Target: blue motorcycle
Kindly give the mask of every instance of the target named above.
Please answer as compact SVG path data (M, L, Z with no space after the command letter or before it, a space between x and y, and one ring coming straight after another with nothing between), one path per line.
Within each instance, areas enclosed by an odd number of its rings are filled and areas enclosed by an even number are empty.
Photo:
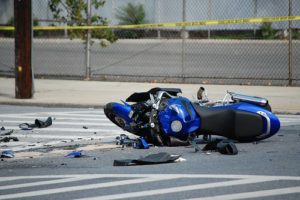
M153 88L146 92L135 93L128 97L123 104L115 103L108 103L104 109L105 114L111 121L124 130L136 135L144 138L148 143L152 143L156 145L166 145L170 146L187 144L196 137L203 135L204 139L211 138L211 135L221 136L233 140L241 142L252 142L262 140L270 137L279 131L280 127L279 119L271 112L271 108L267 99L263 98L234 93L228 91L223 100L214 102L209 101L205 90L202 86L198 91L197 100L190 100L184 97L177 95L183 92L178 88ZM131 102L131 105L125 102Z

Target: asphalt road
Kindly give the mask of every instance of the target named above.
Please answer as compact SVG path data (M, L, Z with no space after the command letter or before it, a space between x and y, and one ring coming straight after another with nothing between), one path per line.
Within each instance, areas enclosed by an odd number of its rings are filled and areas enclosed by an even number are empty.
M207 199L278 199L300 199L300 144L300 115L279 115L281 123L281 129L276 135L264 141L257 143L237 143L238 155L233 156L223 155L217 152L197 153L190 147L152 147L147 150L139 150L131 148L97 149L86 150L83 152L91 157L74 158L66 157L63 151L53 155L50 151L42 156L32 154L31 158L20 158L5 159L0 162L0 199L131 199L192 199L196 198ZM97 136L102 138L99 143L96 138L93 142L103 145L113 141L114 136L120 133L118 128L102 119L103 110L90 109L50 108L8 106L1 105L0 109L2 125L6 127L15 127L16 133L22 139L18 142L33 140L37 145L46 142L57 142L63 139L91 137L89 130L97 132ZM117 159L134 159L160 152L167 152L171 154L181 155L187 161L158 165L119 167L113 167L113 161ZM18 122L30 122L36 118L50 115L54 117L53 125L42 131L38 129L23 134L17 127ZM9 143L1 143L1 149L6 148ZM105 133L104 129L111 129L110 133ZM84 123L89 129L82 129ZM75 144L68 140L66 144Z
M118 42L103 49L97 42L92 46L91 53L91 67L93 76L102 78L106 75L118 75L133 76L137 79L142 76L165 77L181 77L182 73L191 80L197 80L196 78L203 77L207 79L215 77L219 80L223 78L231 79L240 78L237 83L242 80L247 78L270 79L288 79L288 41L254 41L249 40L245 41L237 40L188 40L184 46L185 62L183 67L182 62L182 40L119 40ZM67 39L57 40L34 40L33 57L34 74L43 75L54 75L85 76L85 60L84 45L82 41L71 41ZM0 39L0 71L6 71L14 69L13 49L14 45L12 40L4 39ZM300 42L294 40L293 45L293 78L300 79ZM280 84L284 81L278 81Z

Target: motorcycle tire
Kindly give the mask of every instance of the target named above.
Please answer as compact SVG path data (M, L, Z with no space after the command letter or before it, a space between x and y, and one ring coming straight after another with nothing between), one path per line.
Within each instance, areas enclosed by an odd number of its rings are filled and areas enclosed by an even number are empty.
M106 105L104 109L104 112L107 117L110 120L119 127L123 129L124 129L125 125L125 121L114 113L113 108L113 104L115 103L110 103L106 104Z

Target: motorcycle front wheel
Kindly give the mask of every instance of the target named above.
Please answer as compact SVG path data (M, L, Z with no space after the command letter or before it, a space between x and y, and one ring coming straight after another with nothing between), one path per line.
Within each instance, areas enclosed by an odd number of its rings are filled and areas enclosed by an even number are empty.
M125 125L125 120L121 118L117 115L114 113L113 108L113 104L115 103L108 103L104 108L104 112L108 119L121 128L124 129Z

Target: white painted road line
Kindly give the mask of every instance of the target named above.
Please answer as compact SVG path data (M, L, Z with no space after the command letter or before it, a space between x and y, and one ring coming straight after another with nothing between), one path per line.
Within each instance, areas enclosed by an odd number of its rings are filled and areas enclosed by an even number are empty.
M205 183L185 186L181 186L158 189L146 190L147 186L144 191L123 193L122 191L109 195L97 196L82 198L80 199L118 199L127 198L142 197L167 194L188 191L222 187L228 187L233 188L240 185L262 183L281 180L292 181L300 181L300 177L296 176L267 176L245 175L225 175L207 174L83 174L81 175L58 175L7 177L0 177L0 182L15 180L27 180L41 178L57 178L57 180L45 180L41 181L0 186L1 194L0 199L22 198L71 192L110 187L117 187L121 185L128 185L144 183L147 184L151 182L156 182L175 179L188 178L194 179L205 178L203 179L210 178L220 179L220 182ZM234 199L257 198L272 196L292 194L300 193L300 186L295 187L290 187L262 190L240 193L225 194L201 198L193 198L190 200L199 199L203 200L210 199L219 199L225 200ZM8 189L14 189L44 185L63 183L93 179L97 179L98 178L133 178L133 179L90 184L83 185L69 186L51 189L47 189L9 194L2 194ZM221 179L236 179L234 180L223 180Z
M185 186L173 187L162 189L149 190L145 191L126 193L117 194L102 196L98 196L91 198L81 198L76 200L85 200L83 199L96 200L100 199L103 200L109 200L127 198L132 198L149 196L166 194L171 193L182 192L194 190L208 189L211 188L224 187L247 184L251 184L256 183L270 181L274 179L269 180L264 178L260 178L260 179L256 178L254 179L253 178L249 179L236 180L228 181L223 181L214 183L200 184L191 185Z
M300 193L300 187L287 187L289 188L285 188L266 190L258 191L241 193L231 194L226 195L212 196L205 198L199 198L187 199L190 200L212 200L210 199L217 200L233 200L240 199L259 198L271 196L284 195L298 193Z
M37 190L39 191L25 192L12 194L4 195L0 195L0 199L7 199L20 198L37 196L44 195L54 194L68 192L85 190L96 189L101 188L118 186L123 185L135 184L144 183L162 180L161 178L155 178L147 177L145 178L141 178L130 180L115 181L106 183L90 184L77 186L67 187L63 187L55 189Z

